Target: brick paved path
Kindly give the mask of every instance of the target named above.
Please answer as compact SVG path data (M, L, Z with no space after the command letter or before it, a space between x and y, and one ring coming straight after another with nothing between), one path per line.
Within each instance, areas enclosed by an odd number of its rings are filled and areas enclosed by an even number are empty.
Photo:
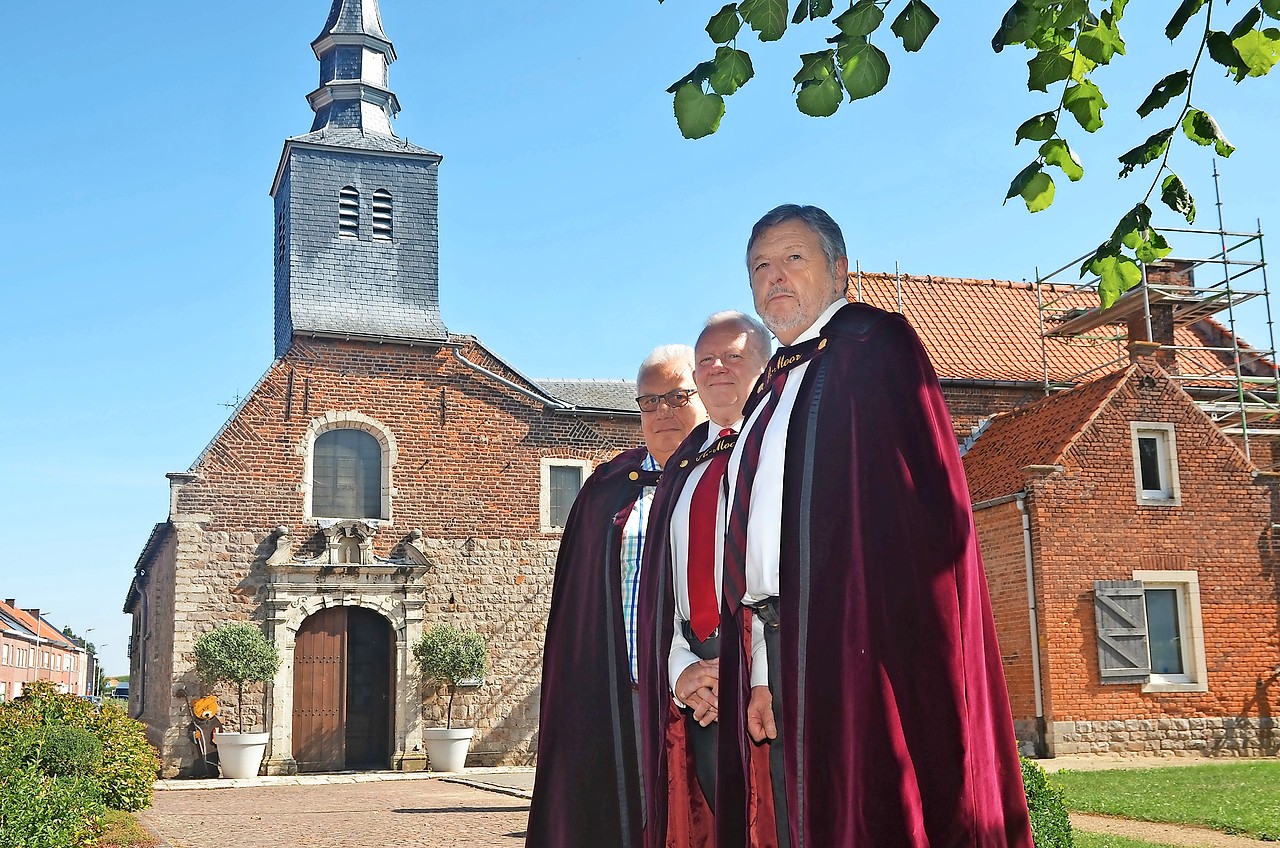
M528 800L434 779L293 786L257 786L236 789L156 791L153 808L140 815L144 822L173 848L280 848L287 845L303 848L358 848L392 846L399 848L479 848L483 846L522 846L529 808Z

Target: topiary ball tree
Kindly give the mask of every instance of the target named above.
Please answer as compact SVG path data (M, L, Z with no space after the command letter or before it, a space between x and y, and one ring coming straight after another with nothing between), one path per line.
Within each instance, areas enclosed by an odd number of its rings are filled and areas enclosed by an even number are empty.
M248 682L265 682L273 677L280 665L279 653L260 628L248 622L240 622L221 626L201 636L194 645L197 675L207 684L228 683L236 685L238 693L237 710L237 723L243 732L244 684Z
M465 679L482 677L487 671L487 642L483 636L474 632L465 632L447 624L440 624L425 633L413 647L413 652L424 676L446 686L448 690L448 702L446 714L446 727L451 729L453 700L458 683Z

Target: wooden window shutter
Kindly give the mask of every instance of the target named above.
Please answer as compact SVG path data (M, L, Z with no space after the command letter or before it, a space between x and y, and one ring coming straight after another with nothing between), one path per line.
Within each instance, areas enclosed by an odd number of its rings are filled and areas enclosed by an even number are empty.
M1150 676L1144 589L1142 581L1095 581L1095 611L1101 684L1114 684L1146 682Z

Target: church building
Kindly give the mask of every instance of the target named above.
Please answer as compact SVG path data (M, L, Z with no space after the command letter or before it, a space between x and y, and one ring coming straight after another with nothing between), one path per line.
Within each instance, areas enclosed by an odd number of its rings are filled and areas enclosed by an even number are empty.
M320 64L320 86L307 97L316 115L310 132L286 140L271 189L275 207L275 360L188 470L170 474L170 515L155 527L136 565L124 610L133 616L130 712L145 721L168 775L190 772L197 753L187 736L187 699L208 693L194 672L193 644L200 635L225 622L250 621L261 624L284 658L275 680L245 696L249 724L269 728L268 773L423 767L424 694L427 718L444 718L412 657L411 646L432 624L445 622L480 631L489 639L490 672L482 685L459 696L454 719L477 728L473 762L529 760L537 725L542 641L559 536L577 489L596 464L641 441L631 382L586 380L532 381L470 336L449 332L438 309L438 154L397 138L389 123L400 107L387 79L396 52L382 28L376 0L336 0L313 47Z

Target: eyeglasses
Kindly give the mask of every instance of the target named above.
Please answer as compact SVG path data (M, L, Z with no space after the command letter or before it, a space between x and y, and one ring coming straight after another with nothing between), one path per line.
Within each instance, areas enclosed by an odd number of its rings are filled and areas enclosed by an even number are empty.
M641 412L653 412L657 410L661 402L665 402L668 407L673 410L685 407L689 404L692 396L697 393L697 389L675 389L663 394L651 394L639 396L635 400Z

